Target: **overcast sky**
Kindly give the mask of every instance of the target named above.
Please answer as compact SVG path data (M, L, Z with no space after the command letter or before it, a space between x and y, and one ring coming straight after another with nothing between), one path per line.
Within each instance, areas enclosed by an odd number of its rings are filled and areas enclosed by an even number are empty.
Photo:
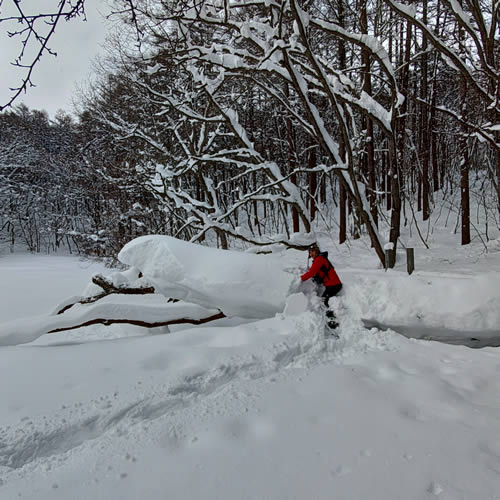
M70 112L72 108L72 98L77 84L86 81L91 73L92 60L100 53L104 52L101 47L105 39L108 25L102 14L109 12L105 0L86 0L87 23L78 18L68 22L61 20L50 43L50 47L57 52L57 58L46 54L36 68L31 81L37 85L18 98L16 104L23 102L32 109L45 109L53 119L58 108ZM10 64L18 54L20 49L20 38L9 39L6 34L6 29L14 30L16 26L2 23L0 27L0 103L4 106L12 94L8 87L19 87L24 73ZM23 6L34 4L29 13L36 11L37 7L43 4L44 11L51 5L57 5L57 1L23 0ZM4 0L2 17L9 13L13 0Z

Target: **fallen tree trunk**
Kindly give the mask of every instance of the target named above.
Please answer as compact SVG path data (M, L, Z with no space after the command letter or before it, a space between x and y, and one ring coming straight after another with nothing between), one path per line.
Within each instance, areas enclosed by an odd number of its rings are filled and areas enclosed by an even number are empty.
M54 329L47 332L48 333L54 333L76 329L96 324L102 324L106 326L113 324L128 324L148 328L153 328L178 324L189 324L198 325L226 317L221 311L217 314L196 320L195 319L183 318L173 320L158 322L148 322L136 320L120 319L108 319L98 318L73 326Z

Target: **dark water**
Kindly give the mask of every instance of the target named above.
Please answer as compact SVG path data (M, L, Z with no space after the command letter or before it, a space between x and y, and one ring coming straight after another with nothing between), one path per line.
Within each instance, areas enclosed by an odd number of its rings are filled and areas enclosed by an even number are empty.
M364 326L369 329L374 328L384 331L390 329L408 338L435 341L455 345L463 345L472 348L495 347L500 347L500 330L484 330L480 332L469 332L443 328L427 327L424 325L400 325L383 323L370 319L362 319Z

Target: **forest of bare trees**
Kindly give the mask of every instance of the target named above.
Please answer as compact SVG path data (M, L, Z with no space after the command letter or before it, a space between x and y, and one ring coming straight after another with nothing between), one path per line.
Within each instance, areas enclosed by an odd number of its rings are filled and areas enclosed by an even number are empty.
M0 239L5 243L23 242L32 251L50 251L62 244L83 252L112 257L127 240L139 234L163 233L194 241L212 240L225 249L233 244L266 245L278 243L301 249L310 233L326 230L341 242L366 234L382 264L389 247L394 261L402 226L427 222L438 204L459 212L461 243L468 244L473 237L488 238L488 224L500 225L500 152L499 3L491 0L424 0L420 2L320 0L185 1L113 0L113 16L122 23L93 84L81 99L76 118L61 115L51 122L43 113L22 107L7 108L0 116ZM471 200L484 211L484 228L471 221Z

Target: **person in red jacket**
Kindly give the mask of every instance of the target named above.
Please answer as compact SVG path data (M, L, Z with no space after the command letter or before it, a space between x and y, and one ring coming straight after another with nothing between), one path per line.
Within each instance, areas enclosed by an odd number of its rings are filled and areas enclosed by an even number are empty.
M311 278L317 283L324 285L325 289L322 295L325 304L328 308L329 299L339 293L342 288L342 284L339 277L335 271L334 267L328 259L328 252L321 252L316 242L309 246L309 257L313 259L312 265L308 271L301 276L301 280L305 281Z

